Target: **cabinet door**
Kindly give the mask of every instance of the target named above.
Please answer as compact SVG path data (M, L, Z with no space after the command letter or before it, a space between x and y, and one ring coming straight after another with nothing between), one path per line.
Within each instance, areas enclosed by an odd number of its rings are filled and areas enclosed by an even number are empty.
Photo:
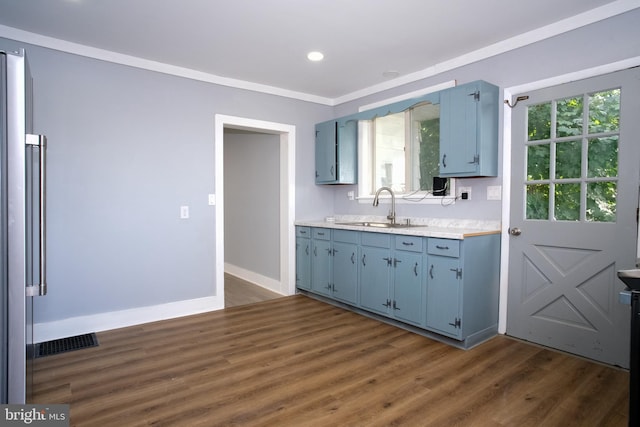
M404 321L418 325L422 324L422 313L424 312L422 298L422 254L415 253L396 251L394 258L394 278L392 310L395 317Z
M333 242L333 297L353 304L357 304L357 287L358 253L358 245L349 243Z
M461 338L460 290L461 288L461 278L458 273L460 265L459 259L439 256L428 256L427 287L427 313L426 326L434 331L457 338Z
M336 164L336 183L345 184L357 184L357 134L358 122L355 120L339 120L337 127L337 136L336 149L337 153Z
M309 238L296 237L296 287L304 289L311 289L311 242Z
M316 134L315 143L315 147L316 183L330 183L336 181L337 166L336 151L337 136L336 131L337 121L327 122L316 124L315 130Z
M388 249L370 247L362 246L359 263L360 277L360 304L362 307L375 312L387 315L391 304L389 296L390 270L390 250Z
M332 269L331 262L332 258L331 243L329 240L317 240L313 239L311 244L312 248L311 263L311 273L312 277L311 284L311 289L316 292L325 295L330 296L332 287Z
M471 174L476 172L479 160L477 145L477 111L480 98L477 84L468 84L444 90L441 94L441 99L440 109L441 113L440 128L440 175L445 176L455 174Z

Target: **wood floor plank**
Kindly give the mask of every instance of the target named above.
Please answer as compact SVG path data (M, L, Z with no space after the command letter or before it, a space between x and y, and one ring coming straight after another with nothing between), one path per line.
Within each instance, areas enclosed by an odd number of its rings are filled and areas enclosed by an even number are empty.
M71 425L78 426L343 426L556 426L623 426L627 424L629 372L500 336L470 350L461 350L358 314L299 295L182 318L99 333L99 347L37 359L34 381L34 402L71 404Z

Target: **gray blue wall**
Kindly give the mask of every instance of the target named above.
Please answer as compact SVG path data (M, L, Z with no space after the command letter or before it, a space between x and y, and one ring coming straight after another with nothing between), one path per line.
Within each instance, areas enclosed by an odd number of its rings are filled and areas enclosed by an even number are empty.
M314 185L314 123L357 111L359 106L455 78L460 83L483 79L504 88L640 55L640 10L636 10L590 26L404 86L332 108L316 104L205 83L81 57L15 42L27 50L35 83L35 131L47 134L49 142L49 296L38 301L37 322L43 323L70 318L211 296L214 289L215 250L214 209L207 205L207 195L214 190L214 113L296 125L296 219L317 219L333 213L381 214L378 209L347 200L346 194L353 186L323 187ZM500 219L500 202L486 201L486 185L502 185L502 177L463 181L463 185L474 187L472 200L452 207L400 205L398 215ZM190 205L191 219L179 220L179 206Z
M295 125L297 133L296 152L299 214L308 217L332 212L333 192L315 188L312 175L314 123L332 117L332 108L317 104L210 84L95 60L15 42L26 49L34 78L35 96L35 130L48 136L48 296L37 300L37 323L162 304L211 296L215 288L215 256L214 207L207 205L207 195L214 192L214 117L215 113ZM190 220L180 220L179 214L180 205L190 205Z

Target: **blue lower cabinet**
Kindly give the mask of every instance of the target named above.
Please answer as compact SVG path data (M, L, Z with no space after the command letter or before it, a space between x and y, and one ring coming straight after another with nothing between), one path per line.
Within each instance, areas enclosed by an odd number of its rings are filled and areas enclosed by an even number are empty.
M296 238L296 287L309 290L311 287L311 246L310 239L302 238Z
M310 227L296 227L296 287L301 289L310 290L311 286L311 232Z
M422 325L424 322L423 318L424 308L424 299L422 298L423 288L423 276L422 272L423 260L422 254L416 253L396 251L393 260L393 272L394 276L393 281L393 296L391 309L395 318L416 325Z
M460 290L461 286L460 263L458 258L450 258L442 256L428 256L428 265L427 310L426 326L435 331L458 339L461 338L462 331L461 326L462 319L460 308Z
M358 245L353 243L338 242L334 240L333 245L333 275L332 296L337 299L352 304L357 304L358 266Z
M369 244L376 244L381 247L361 246L360 279L360 307L418 326L424 325L424 300L423 295L424 283L422 271L423 262L422 243L424 238L420 237L398 236L385 236L386 240L373 236L363 235L363 242L369 241Z
M471 237L461 240L306 227L296 227L296 279L297 287L400 322L421 328L456 341L465 349L497 334L499 290L500 234L495 234Z
M390 274L391 270L389 261L390 257L390 250L383 248L362 246L359 266L360 272L360 306L368 310L388 316L391 303L389 296L389 289L391 278Z
M465 347L470 347L497 334L499 290L500 234L470 237L463 240L440 239L428 238L426 272L427 286L426 329L463 341Z
M311 248L312 246L311 269L311 288L313 291L326 296L330 296L332 291L332 253L331 242L328 240L320 240L312 239Z

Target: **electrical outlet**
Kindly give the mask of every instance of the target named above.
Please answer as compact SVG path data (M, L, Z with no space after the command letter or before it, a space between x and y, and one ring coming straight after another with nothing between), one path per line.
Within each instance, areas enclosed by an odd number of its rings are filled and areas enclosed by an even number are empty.
M466 193L467 195L466 201L467 200L471 200L471 194L472 190L471 187L458 187L458 197L461 198L462 198L462 193Z
M212 206L216 204L216 199L215 194L208 194L208 205Z

